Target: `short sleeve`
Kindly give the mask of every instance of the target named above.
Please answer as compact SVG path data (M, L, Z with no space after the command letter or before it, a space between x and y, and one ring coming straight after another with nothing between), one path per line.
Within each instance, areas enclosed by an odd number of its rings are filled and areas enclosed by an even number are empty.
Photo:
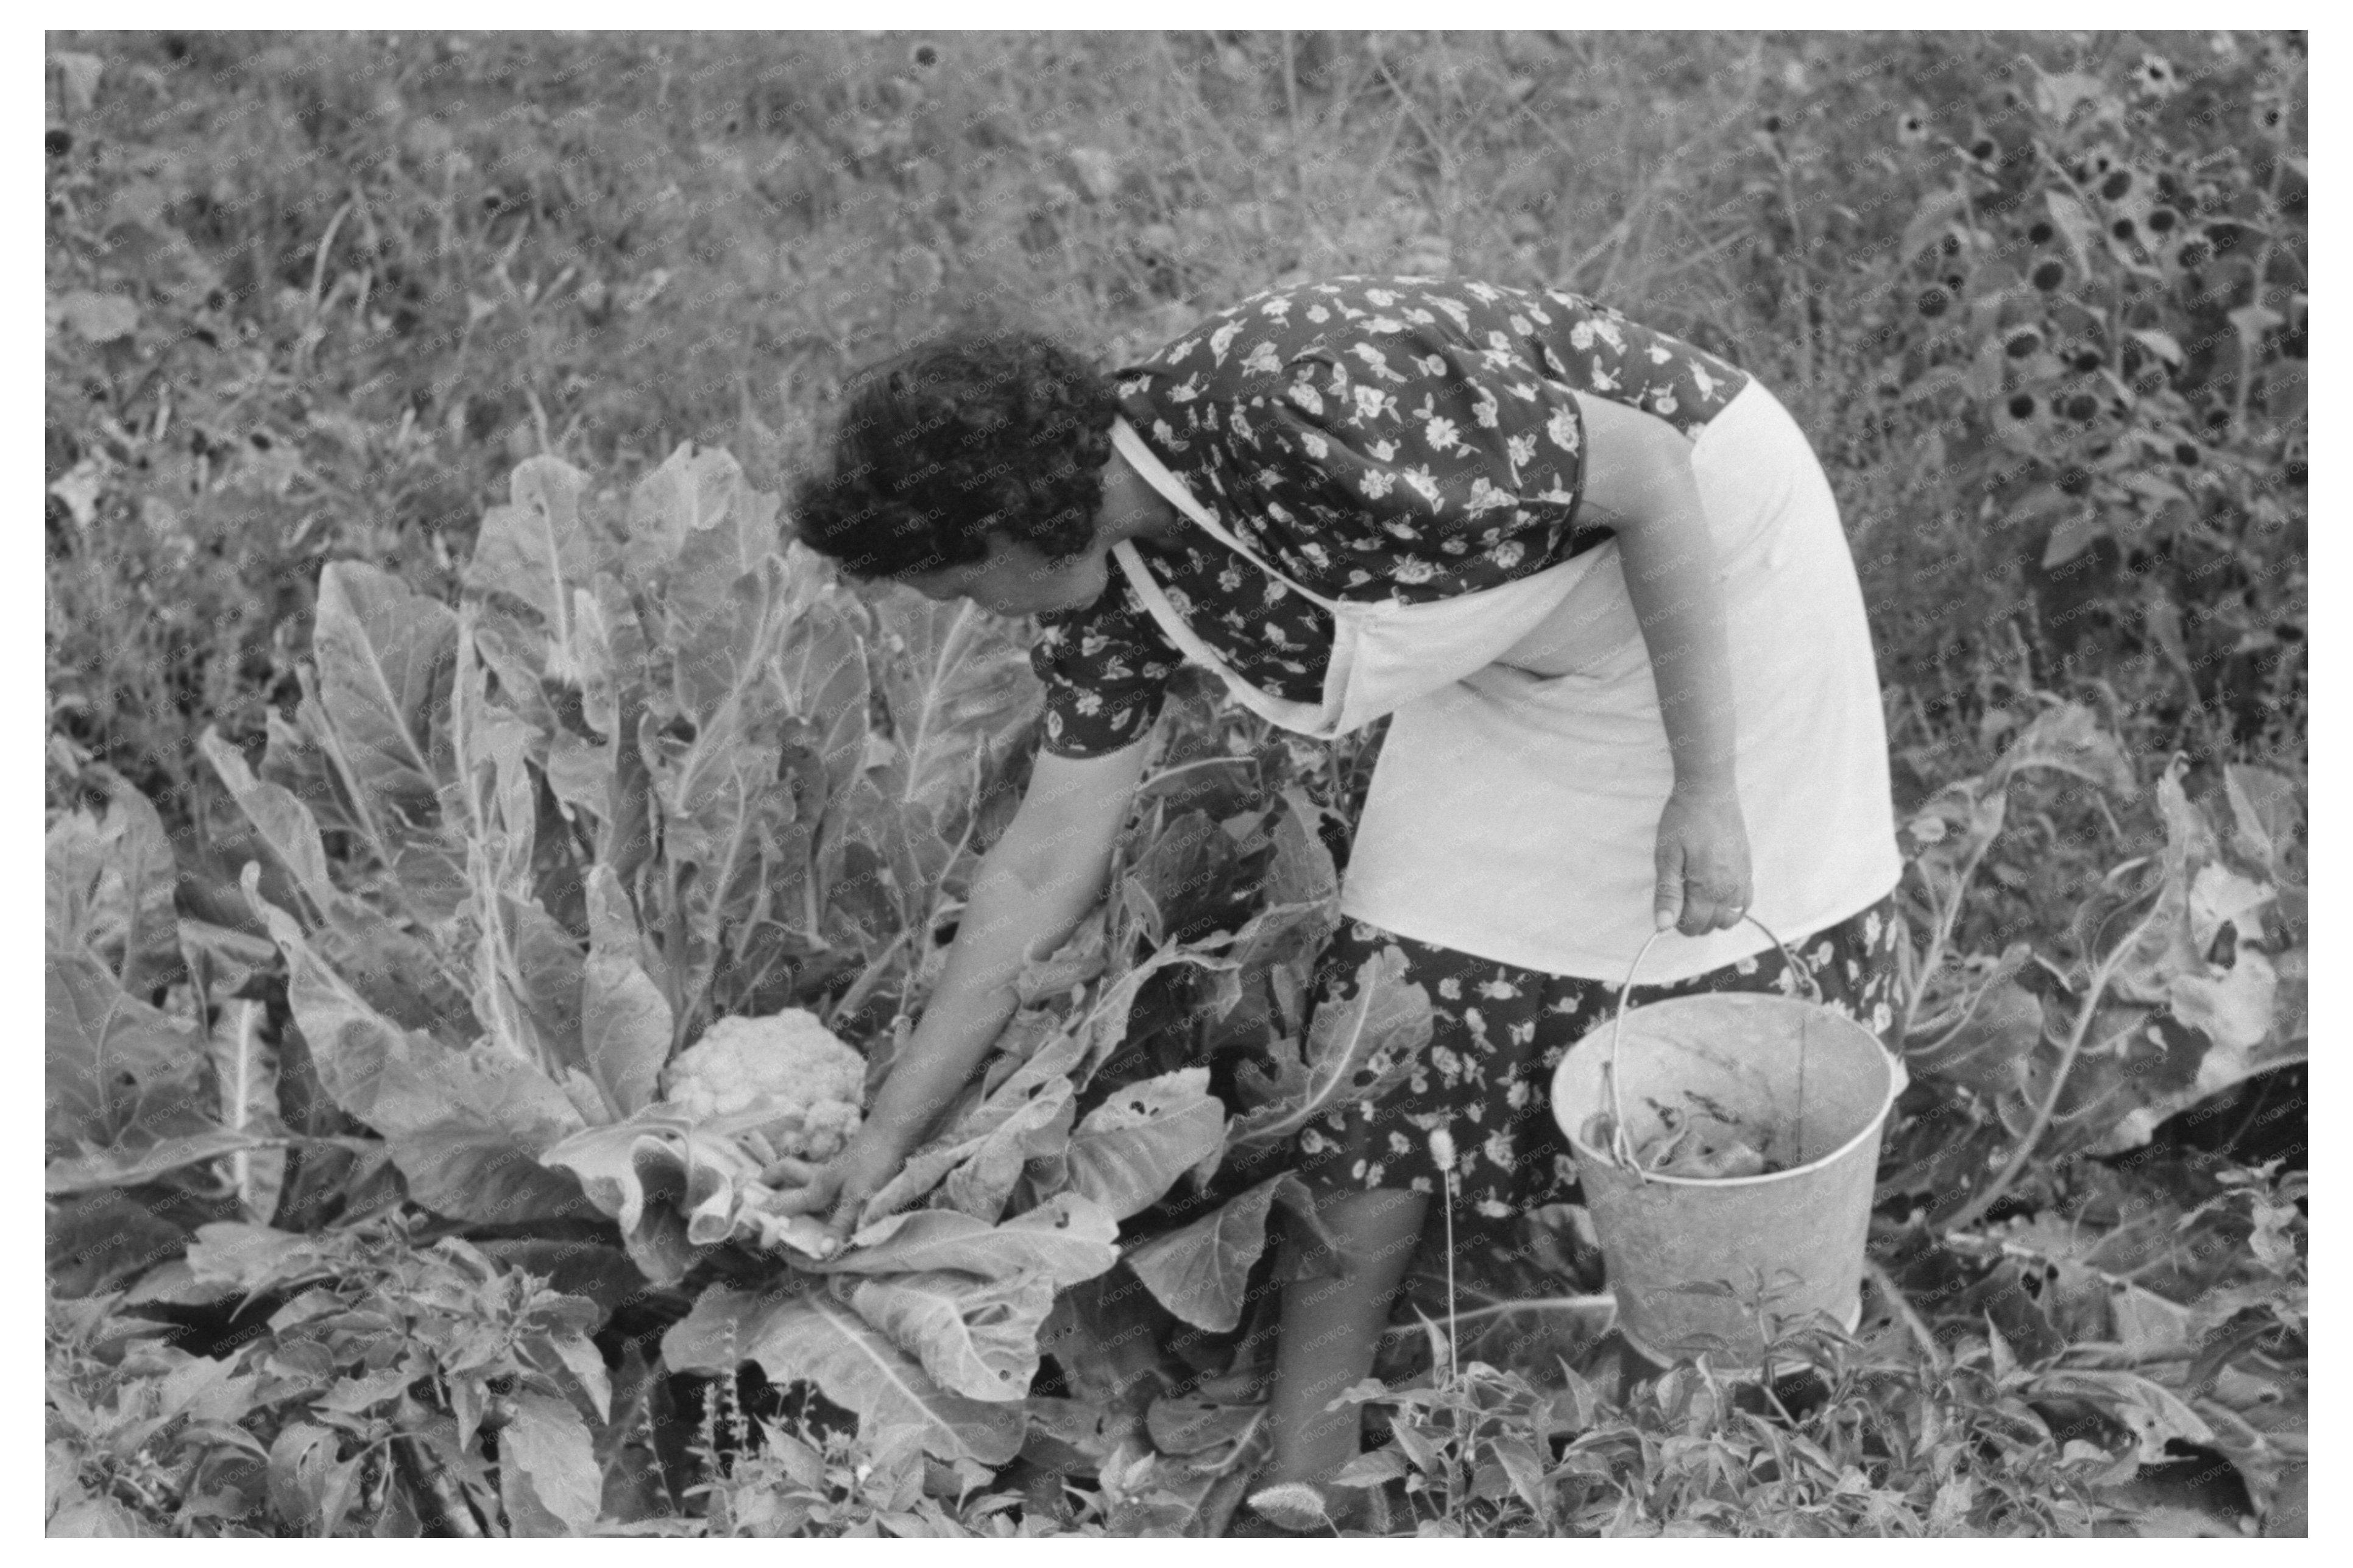
M1392 557L1385 573L1376 562L1347 574L1352 584L1385 574L1406 587L1445 574L1470 583L1512 574L1534 554L1550 563L1609 537L1605 530L1577 531L1576 515L1582 490L1585 429L1572 390L1529 362L1524 345L1497 331L1486 352L1413 337L1354 344L1343 354L1321 344L1294 357L1266 399L1259 444L1282 455L1262 473L1268 499L1315 513L1354 512L1366 552Z
M1043 750L1053 755L1071 758L1092 757L1122 750L1145 735L1160 711L1168 681L1181 658L1117 573L1098 603L1083 610L1039 618L1039 631L1031 649L1031 667L1045 686Z

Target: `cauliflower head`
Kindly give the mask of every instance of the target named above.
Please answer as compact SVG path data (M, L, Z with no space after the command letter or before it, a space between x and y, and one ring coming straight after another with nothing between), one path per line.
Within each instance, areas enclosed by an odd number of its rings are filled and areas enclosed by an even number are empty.
M698 1121L727 1119L739 1132L759 1132L779 1155L815 1161L828 1159L842 1148L860 1125L866 1060L803 1009L788 1009L768 1017L725 1017L715 1022L694 1046L672 1060L663 1071L664 1100Z

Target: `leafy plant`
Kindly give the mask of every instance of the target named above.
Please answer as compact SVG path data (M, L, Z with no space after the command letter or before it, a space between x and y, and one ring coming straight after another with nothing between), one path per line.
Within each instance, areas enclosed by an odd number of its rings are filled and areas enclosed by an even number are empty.
M52 1361L51 1444L51 1533L256 1533L417 1535L428 1525L459 1535L576 1533L597 1518L603 1485L591 1436L612 1405L606 1364L586 1334L603 1314L588 1300L558 1294L453 1237L417 1247L397 1220L305 1237L233 1221L205 1226L185 1258L154 1272L130 1295L52 1305ZM120 1315L124 1309L230 1300L273 1303L265 1323L224 1355L195 1355L155 1341L164 1325ZM110 1367L92 1353L108 1338L120 1358Z
M2305 1059L2303 893L2290 853L2301 816L2291 783L2268 770L2230 763L2220 782L2228 830L2185 793L2186 761L2177 758L2155 784L2162 849L2116 864L2075 912L2063 963L2017 941L2000 954L1957 955L1953 942L1968 889L2002 831L2013 781L2034 770L2067 773L2123 799L2136 794L2131 767L2119 745L2084 708L2062 703L2024 727L1990 773L1947 786L1907 826L1926 942L1905 989L1909 999L1899 1026L1914 1072L1960 1093L1896 1133L1899 1167L1882 1191L1930 1195L1933 1213L1964 1229L1999 1204L2031 1162L2083 1151L2115 1153L2144 1142L2163 1119L2261 1072Z

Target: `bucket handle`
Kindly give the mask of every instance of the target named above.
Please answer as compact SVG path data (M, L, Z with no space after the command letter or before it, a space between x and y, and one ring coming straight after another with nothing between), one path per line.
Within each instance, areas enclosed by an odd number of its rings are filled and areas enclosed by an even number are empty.
M1635 974L1651 948L1669 928L1655 929L1639 950L1620 986L1617 1007L1612 1022L1606 1072L1611 1101L1612 1121L1609 1152L1615 1162L1647 1183L1648 1177L1634 1152L1623 1110L1617 1068L1620 1035ZM1782 953L1788 972L1801 978L1811 992L1815 1005L1822 1005L1825 999L1820 982L1800 963L1788 945L1752 913L1744 911L1742 919L1766 934Z

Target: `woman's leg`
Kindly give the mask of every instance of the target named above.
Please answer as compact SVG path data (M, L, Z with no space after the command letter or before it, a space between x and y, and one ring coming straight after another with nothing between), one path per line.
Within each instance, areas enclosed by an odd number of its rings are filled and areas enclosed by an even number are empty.
M1336 1275L1296 1280L1284 1288L1275 1373L1269 1411L1274 1454L1265 1481L1329 1483L1332 1475L1359 1452L1361 1408L1324 1409L1342 1391L1368 1376L1378 1338L1387 1325L1391 1302L1415 1248L1429 1200L1420 1194L1393 1190L1334 1192L1318 1199L1318 1216L1338 1245Z

